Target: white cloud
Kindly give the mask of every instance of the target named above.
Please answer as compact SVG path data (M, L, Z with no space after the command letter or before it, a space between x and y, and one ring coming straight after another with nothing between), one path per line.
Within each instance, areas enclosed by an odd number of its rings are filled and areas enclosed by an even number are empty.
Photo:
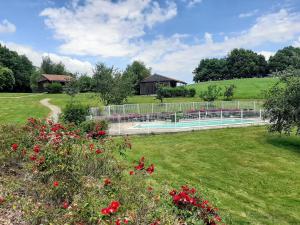
M274 55L275 55L276 52L268 51L261 51L257 53L262 55L267 59L265 60L269 60L270 57Z
M296 47L300 47L300 38L299 36L298 40L294 41L293 46Z
M0 41L0 43L6 46L10 49L19 53L19 54L26 55L31 62L32 60L32 62L34 66L40 66L42 59L43 56L48 56L56 63L62 62L66 67L68 71L75 73L77 72L81 73L85 73L92 74L93 65L89 62L87 61L83 61L69 57L65 56L58 55L53 53L40 52L36 51L30 47L18 44L11 42L4 42Z
M259 10L257 9L244 13L239 14L239 18L244 18L251 17L257 14Z
M57 8L48 8L42 11L40 15L47 18L45 20L46 25L54 31L55 38L62 40L63 44L59 48L62 53L68 54L87 55L107 57L121 57L134 55L138 50L136 44L145 33L145 29L153 27L156 23L161 23L174 17L177 13L177 7L175 3L171 1L167 1L163 9L156 1L146 0L125 0L116 2L100 0L85 0L83 4L78 4L76 0L72 2L72 6Z
M1 22L0 23L0 33L14 33L16 30L16 26L7 20L6 19Z
M181 0L186 3L187 3L187 7L189 8L193 7L197 4L201 3L203 0Z

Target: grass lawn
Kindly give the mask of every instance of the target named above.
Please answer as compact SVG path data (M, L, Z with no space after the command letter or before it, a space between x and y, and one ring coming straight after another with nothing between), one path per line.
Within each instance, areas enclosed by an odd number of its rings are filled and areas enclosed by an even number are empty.
M129 156L131 161L143 156L151 162L155 163L156 169L153 179L159 183L165 183L175 188L187 183L199 188L206 188L207 195L215 202L222 212L229 215L232 221L226 222L232 224L300 224L300 139L295 137L285 138L268 135L264 127L250 127L246 128L233 128L194 132L144 136L132 136L133 149Z
M189 87L192 87L196 89L197 95L202 91L207 89L208 85L214 84L223 88L224 91L224 86L228 85L233 84L236 86L235 94L234 95L234 99L262 99L263 97L263 91L269 88L279 80L276 78L271 77L269 78L257 78L237 79L231 80L213 81L200 83L189 85Z

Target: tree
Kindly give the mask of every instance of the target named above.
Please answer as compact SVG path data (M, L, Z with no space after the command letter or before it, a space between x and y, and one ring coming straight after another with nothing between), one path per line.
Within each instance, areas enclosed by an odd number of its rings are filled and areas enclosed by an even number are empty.
M143 62L139 61L135 61L130 65L128 65L123 74L124 74L124 76L131 80L135 93L136 94L140 94L140 81L147 77L151 75L151 68L147 68Z
M227 63L228 71L231 77L229 78L244 78L257 77L266 76L268 72L268 65L266 61L264 56L256 53L251 50L241 49L233 49L229 54L226 59Z
M163 85L159 84L157 84L156 97L156 99L160 100L161 103L163 103L163 100L165 95L165 91Z
M232 100L234 93L234 91L236 87L234 84L232 84L228 86L225 86L224 97L224 99L228 101L228 100Z
M265 114L264 112L264 117L270 120L271 125L269 127L269 132L277 132L281 133L290 134L295 127L296 129L296 134L300 134L300 79L300 70L294 70L294 74L292 76L289 70L289 75L285 75L283 72L279 82L274 85L266 94L266 100L264 104Z
M269 62L269 67L272 72L281 71L285 70L289 67L296 69L300 69L300 48L289 46L277 51L275 55L270 57Z
M13 89L15 82L15 78L14 78L12 70L9 69L5 67L1 67L0 65L0 91L11 91Z
M125 76L113 67L107 67L104 63L100 63L96 65L96 66L93 78L95 81L95 91L99 93L101 99L105 105L114 104L121 104L125 101L126 101L128 96L132 94L132 89L131 80L127 77Z
M226 59L220 59L214 58L212 59L202 59L199 64L194 70L193 72L194 76L193 80L196 82L200 82L212 80L219 80L228 79L228 72Z
M221 97L221 91L222 89L216 85L209 85L207 88L207 90L203 91L200 92L200 98L201 98L205 101L215 101L220 95Z
M9 68L13 73L14 79L15 79L15 83L13 87L13 91L26 91L24 92L30 91L30 79L31 75L34 71L34 68L32 64L26 56L22 55L18 55L16 51L11 51L7 48L4 45L3 47L0 43L0 66Z
M41 69L41 73L46 74L51 74L66 75L70 75L70 73L66 70L65 66L62 62L56 63L53 62L49 56L45 56L47 57L43 57L40 69Z
M78 83L79 91L82 92L89 92L93 90L94 86L94 81L92 77L85 75L83 75L78 78Z

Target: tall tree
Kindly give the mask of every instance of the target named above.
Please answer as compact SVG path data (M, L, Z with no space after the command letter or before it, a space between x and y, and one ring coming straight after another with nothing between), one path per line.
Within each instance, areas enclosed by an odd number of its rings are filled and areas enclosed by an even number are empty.
M270 57L269 62L269 67L272 72L281 71L282 71L288 68L289 67L296 69L300 69L300 48L289 46L277 51L275 55Z
M227 60L227 64L228 70L229 73L232 78L247 78L261 76L266 76L268 72L268 66L264 56L256 53L251 50L241 49L233 49L229 54L226 60Z
M45 56L47 57L43 57L43 58L40 69L41 69L41 73L48 74L68 75L70 74L66 69L64 64L62 62L56 63L53 62L49 56Z
M139 61L134 61L132 64L128 65L123 74L124 74L124 76L129 78L132 82L135 93L136 94L140 94L140 81L147 77L151 75L151 68L147 68L145 64L143 62Z
M105 105L114 104L121 104L125 101L126 101L128 96L133 93L132 92L132 87L131 80L127 77L123 75L119 71L112 67L109 67L102 63L100 63L96 65L96 66L93 78L95 82L95 91L99 93L101 99Z
M215 58L211 59L202 59L199 64L194 70L193 72L194 76L193 80L196 82L200 82L212 80L218 80L227 79L228 77L228 72L226 59L220 59Z
M33 72L34 72L34 68L32 64L28 58L26 56L22 55L18 55L17 52L9 50L9 49L4 46L3 47L0 43L0 66L9 68L13 73L14 79L15 79L15 83L13 89L13 91L30 91L30 77Z
M0 65L0 91L11 91L13 88L15 84L15 78L14 78L12 70L9 69L5 67L1 67Z
M88 92L93 90L94 86L94 82L93 78L87 75L81 75L78 79L78 84L80 93L81 92Z

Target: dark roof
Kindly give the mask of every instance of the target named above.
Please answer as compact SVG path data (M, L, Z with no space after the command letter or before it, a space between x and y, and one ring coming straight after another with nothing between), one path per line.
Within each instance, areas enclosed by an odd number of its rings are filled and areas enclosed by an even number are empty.
M141 83L145 83L160 82L174 81L179 83L186 84L186 82L171 78L157 74L154 74L152 75L148 77L147 77L141 81Z
M65 82L69 81L73 78L71 76L65 75L48 74L42 74L42 76L40 80L39 79L39 83L41 81L49 80L47 81Z

